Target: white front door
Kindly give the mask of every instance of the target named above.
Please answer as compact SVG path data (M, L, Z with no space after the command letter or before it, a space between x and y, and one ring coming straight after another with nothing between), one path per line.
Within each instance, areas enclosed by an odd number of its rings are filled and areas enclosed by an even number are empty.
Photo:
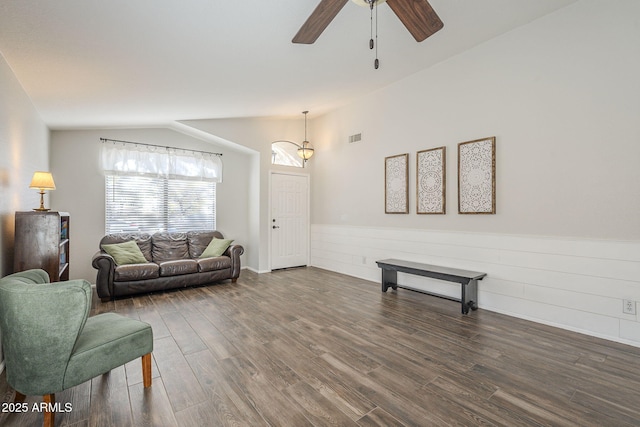
M271 269L276 269L308 265L309 206L309 177L305 175L296 175L273 173L271 177Z

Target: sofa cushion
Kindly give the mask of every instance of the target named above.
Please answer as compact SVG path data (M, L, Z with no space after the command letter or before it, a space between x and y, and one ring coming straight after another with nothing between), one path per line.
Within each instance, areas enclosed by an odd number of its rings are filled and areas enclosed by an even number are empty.
M152 253L153 261L157 263L172 260L189 259L189 253L186 233L177 233L162 232L153 234L152 239Z
M220 270L231 267L231 258L227 256L221 256L219 257L202 258L197 260L198 270L201 272Z
M211 241L200 257L201 258L217 257L222 255L227 249L234 240L228 239L219 239L215 238L211 240Z
M147 262L147 261L136 242L132 240L127 242L111 244L106 244L100 245L105 252L113 257L117 265L136 264L142 264Z
M152 261L151 244L151 234L147 233L113 233L115 234L110 234L103 237L100 242L100 247L104 244L112 244L121 243L133 240L135 241L143 254L148 263Z
M191 231L187 233L187 237L189 248L189 253L191 258L195 259L199 258L213 238L217 238L221 239L224 238L220 232L216 231Z
M173 276L198 272L198 265L195 260L187 259L182 260L174 260L166 261L159 263L160 272L160 276L166 277L167 276Z
M114 280L117 281L133 281L159 278L159 266L154 263L146 263L144 264L133 264L116 266Z

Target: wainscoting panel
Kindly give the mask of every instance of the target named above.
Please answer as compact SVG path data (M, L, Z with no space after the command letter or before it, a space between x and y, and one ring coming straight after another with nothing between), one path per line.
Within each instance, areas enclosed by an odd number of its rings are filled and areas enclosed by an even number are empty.
M494 311L640 347L640 315L623 314L623 299L636 301L636 314L640 308L640 242L632 242L552 237L502 235L494 234L328 225L314 224L311 228L311 265L376 282L380 282L381 272L374 261L387 258L395 258L485 272L489 275L479 283L478 305L482 309ZM398 282L402 286L459 297L459 287L445 282L399 273Z

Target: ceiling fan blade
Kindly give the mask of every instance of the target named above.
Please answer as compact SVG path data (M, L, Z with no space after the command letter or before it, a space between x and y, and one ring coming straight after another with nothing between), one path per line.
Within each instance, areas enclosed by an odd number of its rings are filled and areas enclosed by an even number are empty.
M416 41L421 42L436 32L443 28L444 24L440 19L427 0L388 0L386 2L416 40Z
M335 17L348 1L349 0L321 0L319 4L299 30L292 40L293 43L310 44L314 43L319 36Z

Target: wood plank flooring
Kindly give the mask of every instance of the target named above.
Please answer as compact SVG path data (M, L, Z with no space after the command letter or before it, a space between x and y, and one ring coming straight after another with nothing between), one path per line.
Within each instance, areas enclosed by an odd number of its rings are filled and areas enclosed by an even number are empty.
M113 311L151 323L154 331L153 386L143 389L140 359L57 395L57 402L72 404L72 412L56 414L56 426L451 426L640 426L640 349L505 316L480 309L467 316L460 315L460 304L403 289L382 293L377 284L315 268L302 268L257 275L244 269L236 285L229 282L102 303L94 297L94 313ZM39 426L43 422L41 413L0 413L1 426ZM0 377L0 395L5 403L14 398L3 373ZM27 403L39 402L39 397L28 396Z

